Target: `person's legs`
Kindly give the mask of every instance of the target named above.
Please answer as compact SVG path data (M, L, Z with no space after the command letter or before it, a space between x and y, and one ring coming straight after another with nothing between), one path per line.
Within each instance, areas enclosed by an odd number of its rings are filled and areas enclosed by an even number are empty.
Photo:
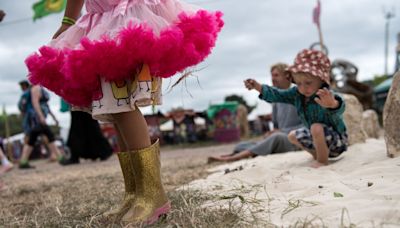
M229 162L238 160L252 156L255 154L249 153L248 149L255 145L257 143L250 141L245 141L237 144L233 150L233 153L220 155L221 156L212 156L208 157L208 159L207 163L220 162Z
M119 153L120 162L123 172L126 186L130 187L135 186L134 194L135 194L134 200L129 209L122 218L123 222L135 223L154 223L161 214L167 213L170 209L170 204L163 188L161 181L159 150L158 141L152 145L150 139L146 122L139 109L133 110L135 111L113 114L113 118L117 127L120 137L121 144L126 144L127 153Z
M115 123L118 127L119 132L122 138L122 141L126 143L127 150L135 150L149 147L151 144L146 121L138 108L135 111L113 114L113 116Z
M0 147L0 159L2 167L0 170L0 174L2 174L9 171L13 168L13 164L9 161L7 157L4 153L2 149Z
M23 147L22 153L19 164L19 168L23 169L30 168L34 168L34 166L31 166L29 163L29 157L33 150L33 146L29 145L30 144L25 144Z
M117 141L120 151L120 152L124 152L128 151L128 147L127 144L124 139L120 130L117 125L118 124L114 124L114 127L116 131L117 135Z
M313 140L313 143L316 151L317 163L314 164L313 167L317 168L324 165L327 165L328 163L329 150L327 145L326 142L325 137L324 128L322 124L313 124L310 129Z
M48 147L52 154L55 154L58 161L60 162L64 159L65 159L63 154L59 149L55 143L55 141L48 143Z
M41 131L47 137L49 144L48 142L48 147L52 156L55 157L60 162L65 159L63 154L62 153L58 148L55 143L55 137L49 126L45 125L41 125L40 127Z
M117 154L121 168L123 176L125 188L125 192L122 201L116 208L102 214L108 219L113 221L117 221L121 219L128 211L131 207L134 202L136 188L134 175L134 171L131 165L131 154L128 150L128 147L120 130L117 124L113 124L117 134L117 142L119 146L120 150L118 154Z
M33 150L33 147L37 139L40 134L40 129L36 127L37 128L33 128L29 134L28 141L27 139L28 142L24 144L22 151L22 152L19 163L19 167L20 169L24 169L35 168L35 167L30 165L29 162L29 158Z
M102 161L106 161L109 157L113 155L113 150L111 146L107 140L104 136L99 124L97 120L91 119L87 122L88 132L88 137L89 135L87 142L88 149L92 151L92 153L91 151L93 157L98 158ZM125 151L127 150L123 150L121 151Z
M230 162L239 160L250 157L253 157L255 154L248 150L245 150L238 153L233 154L229 156L212 156L208 157L208 163L219 162Z
M86 142L85 138L87 133L85 129L84 123L82 120L80 113L84 113L83 112L77 111L72 111L70 112L71 120L70 127L67 141L67 145L70 151L70 158L66 161L59 163L63 165L78 164L81 156L85 149ZM90 117L91 119L91 115L88 114Z
M258 155L263 156L268 155L274 153L281 153L291 151L293 151L297 148L288 140L288 136L284 133L280 132L275 132L268 137L264 139L249 149L252 153Z
M317 158L316 153L314 149L310 149L309 147L305 147L298 139L297 135L299 135L299 133L295 133L301 131L304 129L297 129L299 130L294 130L292 131L288 134L288 138L289 142L298 147L306 151L311 154L314 160L318 159ZM307 138L307 136L306 136L302 138Z
M226 155L221 155L221 157L227 156L231 156L236 153L238 153L242 151L247 150L257 144L256 142L250 141L243 141L245 142L241 142L236 145L233 150L233 153Z

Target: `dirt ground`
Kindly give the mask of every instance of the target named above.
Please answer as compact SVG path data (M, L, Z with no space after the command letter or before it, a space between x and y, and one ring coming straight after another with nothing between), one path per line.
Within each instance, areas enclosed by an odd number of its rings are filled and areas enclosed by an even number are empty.
M80 164L63 167L55 163L50 163L43 160L31 162L37 168L33 170L20 170L16 168L10 172L0 177L4 186L0 192L0 227L107 227L120 226L116 224L105 223L100 218L102 213L117 205L123 195L124 188L122 176L117 158L115 155L105 162L82 160ZM207 170L214 165L208 165L206 161L207 156L228 153L232 151L234 144L222 144L203 147L189 147L185 148L171 147L161 147L162 175L164 185L172 202L174 211L174 204L179 206L181 199L174 194L176 188L183 186L193 180L208 176ZM157 226L187 227L181 220L177 220L175 215L171 219L168 217Z

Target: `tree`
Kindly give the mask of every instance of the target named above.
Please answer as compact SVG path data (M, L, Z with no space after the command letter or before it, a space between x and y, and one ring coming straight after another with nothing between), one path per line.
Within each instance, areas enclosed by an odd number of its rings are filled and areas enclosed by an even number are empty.
M22 118L17 114L9 114L8 116L8 120L10 128L10 135L14 135L23 132L22 125ZM1 137L5 137L6 136L5 127L5 117L2 115L1 114L0 121L0 135Z
M240 104L242 104L246 107L249 114L258 106L256 105L251 106L247 104L246 100L241 96L233 94L234 95L229 95L225 97L225 101L236 101Z
M374 77L372 81L374 87L378 85L387 79L388 79L388 76L384 75L374 75Z

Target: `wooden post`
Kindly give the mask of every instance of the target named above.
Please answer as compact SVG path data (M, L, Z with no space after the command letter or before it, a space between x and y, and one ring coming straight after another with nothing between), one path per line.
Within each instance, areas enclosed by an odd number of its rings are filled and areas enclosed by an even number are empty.
M5 124L5 134L7 141L7 151L8 157L11 162L13 162L13 158L12 147L10 140L10 128L8 120L8 116L6 112L5 105L3 105L3 113Z

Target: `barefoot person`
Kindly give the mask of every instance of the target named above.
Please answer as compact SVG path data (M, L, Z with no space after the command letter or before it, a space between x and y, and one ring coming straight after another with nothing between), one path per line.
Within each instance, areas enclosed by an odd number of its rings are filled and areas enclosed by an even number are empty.
M258 142L245 142L238 144L233 151L239 151L238 153L234 153L217 157L213 156L208 158L209 163L217 161L222 162L229 162L251 157L259 156L264 156L275 153L280 153L297 150L296 146L289 142L287 134L292 130L299 128L303 126L297 114L296 108L292 105L284 103L273 103L272 116L274 128L273 130L266 133L266 138ZM291 83L285 70L288 66L282 63L277 63L271 67L272 85L279 89L288 89L291 87Z
M284 90L280 90L267 85L262 85L253 79L246 79L245 84L248 89L255 89L260 92L260 98L269 102L284 102L294 105L301 120L305 127L290 132L288 136L290 142L311 153L315 161L311 166L317 168L328 164L328 158L337 157L342 153L347 150L348 142L348 138L344 121L342 116L345 109L345 103L343 98L329 89L330 77L330 61L325 54L319 51L305 49L296 56L294 64L287 69L297 86Z
M1 162L0 175L13 169L13 164L9 161L7 157L4 153L3 149L0 146L0 160Z

